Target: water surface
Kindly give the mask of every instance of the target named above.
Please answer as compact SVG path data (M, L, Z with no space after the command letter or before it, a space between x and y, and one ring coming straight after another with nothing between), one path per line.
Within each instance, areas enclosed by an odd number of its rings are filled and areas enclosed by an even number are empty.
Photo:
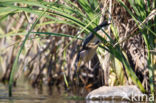
M24 81L20 82L17 82L17 86L13 88L13 97L9 97L8 94L8 86L6 86L1 83L0 84L0 103L129 103L131 102L115 101L87 101L83 99L82 100L78 100L73 98L74 96L73 94L73 97L67 96L69 94L67 94L63 92L64 93L60 93L56 90L58 89L53 88L51 93L49 96L49 88L48 90L47 86L43 86L42 90L38 89L36 89L32 88L30 84L26 82L22 82Z

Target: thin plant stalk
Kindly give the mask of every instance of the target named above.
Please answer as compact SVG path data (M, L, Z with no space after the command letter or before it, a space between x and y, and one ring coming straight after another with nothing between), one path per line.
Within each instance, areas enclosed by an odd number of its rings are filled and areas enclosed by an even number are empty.
M31 33L31 32L34 28L43 15L45 14L46 10L44 12L40 14L40 15L37 19L33 24L32 26L26 35L24 41L23 41L19 51L18 52L18 53L15 59L12 70L11 71L9 82L9 97L13 96L12 95L12 87L14 79L13 80L15 72L16 71L18 67L17 63L18 64L19 57L21 53L28 38Z

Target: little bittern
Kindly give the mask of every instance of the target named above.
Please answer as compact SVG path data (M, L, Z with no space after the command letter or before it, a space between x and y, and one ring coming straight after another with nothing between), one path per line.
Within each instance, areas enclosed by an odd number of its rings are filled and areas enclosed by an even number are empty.
M84 64L90 60L91 60L95 53L99 43L100 43L100 41L93 32L91 32L82 43L82 48L78 53L76 58L75 65L74 63L76 71L78 70L81 64L82 61L83 63ZM92 30L95 32L96 32L100 30L100 29L109 25L109 24L111 24L106 21L103 22Z

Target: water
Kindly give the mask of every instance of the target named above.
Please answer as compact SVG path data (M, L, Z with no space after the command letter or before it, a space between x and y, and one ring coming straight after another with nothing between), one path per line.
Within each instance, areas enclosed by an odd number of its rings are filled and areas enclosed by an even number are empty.
M45 85L45 88L41 91L37 90L33 88L27 83L23 83L17 84L17 86L13 88L13 97L10 98L8 95L8 87L0 83L0 103L85 103L85 101L83 100L73 100L66 97L64 93L64 95L62 94L60 94L56 91L52 91L54 92L50 95L49 96L48 90Z
M53 90L51 95L49 95L49 89L44 86L42 90L38 89L35 89L31 87L29 83L25 82L21 81L23 82L16 82L18 83L16 87L13 88L13 97L10 98L8 95L8 86L6 86L0 83L0 103L128 103L130 102L113 101L88 101L84 100L70 99L73 97L68 97L67 94L63 93L59 93L56 88L51 89Z

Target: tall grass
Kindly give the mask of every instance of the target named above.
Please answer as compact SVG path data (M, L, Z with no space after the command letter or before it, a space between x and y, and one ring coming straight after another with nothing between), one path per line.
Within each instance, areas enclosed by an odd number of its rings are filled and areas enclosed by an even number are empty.
M46 10L44 12L40 14L36 21L35 21L30 29L26 35L24 40L23 41L19 51L14 62L11 73L9 83L9 96L12 96L12 87L14 80L13 80L15 72L18 67L18 63L19 57L21 53L24 48L24 46L31 32L34 28L43 15L45 14Z
M66 5L56 2L48 2L40 0L28 0L1 0L0 3L0 17L1 15L0 21L6 19L8 15L12 15L25 12L26 13L31 13L39 16L38 17L36 21L35 21L30 29L25 36L25 38L15 59L11 74L9 85L9 95L12 96L12 85L15 72L18 67L17 64L19 60L19 57L30 34L33 33L40 35L45 34L45 35L49 35L65 37L69 37L78 39L83 40L83 38L78 37L79 34L75 36L73 36L65 34L58 33L40 32L32 32L32 31L37 25L37 24L41 18L42 17L50 20L52 22L47 22L38 24L38 26L42 26L43 25L52 23L61 24L66 24L76 28L77 29L81 29L81 33L83 32L87 34L89 32L94 32L94 33L101 41L102 42L101 49L105 51L107 50L114 58L114 59L118 59L123 65L125 68L129 78L132 79L133 83L139 87L142 92L146 92L143 86L130 65L128 60L124 54L124 52L121 46L120 45L121 41L119 41L119 35L114 24L111 25L111 29L113 33L113 35L108 35L106 32L105 34L110 40L108 41L100 35L97 33L93 31L93 28L98 25L101 14L100 13L100 9L99 4L97 0L78 0L78 4L74 3L69 0L64 0L65 4ZM147 25L140 26L139 24L143 22L153 9L151 6L150 2L146 2L148 3L147 7L147 11L143 8L146 4L142 1L137 0L133 2L129 0L129 2L132 7L134 11L133 13L131 9L129 9L121 0L117 0L127 11L132 17L135 21L138 26L140 33L141 32L147 47L148 57L148 65L149 71L150 85L151 93L155 92L154 91L153 72L152 56L153 56L150 52L150 50L154 50L155 48L154 42L155 38L155 33L152 28L153 28L152 21L148 21ZM24 30L20 30L12 33L12 34L19 35L20 35L26 32ZM5 36L0 36L0 38L2 38L7 37ZM59 18L63 18L64 19L59 19ZM15 35L11 35L9 36L14 36ZM67 82L66 78L65 81ZM135 5L137 4L138 6Z
M128 0L130 4L130 5L134 11L133 13L126 5L125 5L123 1L119 0L118 1L127 11L132 17L135 21L137 25L138 24L139 31L142 33L142 37L143 37L147 48L147 52L148 56L147 57L149 73L149 81L150 85L151 93L154 94L154 80L153 82L154 76L153 77L154 71L154 64L152 64L153 58L152 60L153 55L150 52L150 50L154 50L155 48L154 41L156 36L156 32L154 32L152 28L153 28L155 24L153 25L152 25L153 23L151 22L155 21L155 13L154 8L155 10L155 2L153 2L147 1L147 2L139 0L134 1ZM150 17L151 19L146 19L147 17L149 18L150 15ZM152 15L151 15L148 14L153 13ZM152 18L154 20L151 20ZM154 11L154 13L152 12L153 11ZM142 24L141 26L139 25Z

